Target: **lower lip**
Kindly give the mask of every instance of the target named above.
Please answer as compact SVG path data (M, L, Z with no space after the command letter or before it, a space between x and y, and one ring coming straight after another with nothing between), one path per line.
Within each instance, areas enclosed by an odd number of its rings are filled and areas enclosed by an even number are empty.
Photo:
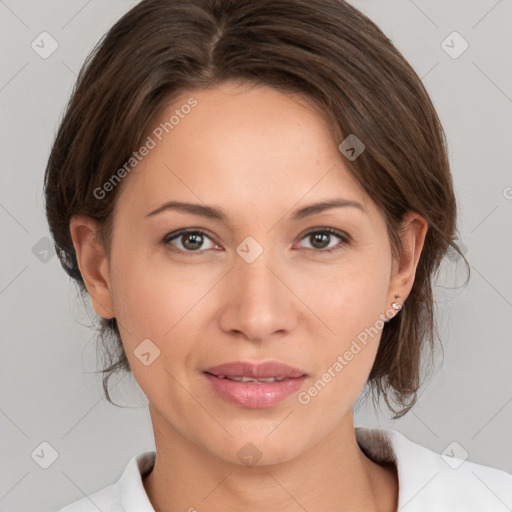
M263 408L275 406L283 400L294 393L299 390L307 376L296 378L285 379L281 381L261 383L261 384L250 383L245 383L217 377L207 373L204 374L216 392L227 401L243 407L254 408Z

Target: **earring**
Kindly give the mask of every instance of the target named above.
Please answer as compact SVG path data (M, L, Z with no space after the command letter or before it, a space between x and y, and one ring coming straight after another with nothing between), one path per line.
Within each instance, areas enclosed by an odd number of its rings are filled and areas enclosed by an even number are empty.
M396 300L397 299L400 297L400 294L396 294L394 295L395 301L391 305L395 310L400 311L402 307L402 304L397 303Z

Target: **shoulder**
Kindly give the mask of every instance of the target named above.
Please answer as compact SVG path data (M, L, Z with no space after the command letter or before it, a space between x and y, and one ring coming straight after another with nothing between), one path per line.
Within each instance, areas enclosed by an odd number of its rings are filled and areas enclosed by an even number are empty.
M432 512L509 511L512 507L512 475L502 470L468 461L461 446L454 445L455 449L449 445L447 450L441 454L414 442L395 430L357 427L356 436L361 449L376 462L394 462L397 468L399 483L399 511L406 512L421 509Z
M142 479L144 475L152 469L157 454L153 451L147 451L132 457L127 464L118 480L111 484L60 509L58 512L98 512L99 509L103 512L155 512L145 491Z
M98 512L98 509L104 512L122 512L120 497L118 491L117 484L112 484L88 496L86 496L66 506L57 512Z

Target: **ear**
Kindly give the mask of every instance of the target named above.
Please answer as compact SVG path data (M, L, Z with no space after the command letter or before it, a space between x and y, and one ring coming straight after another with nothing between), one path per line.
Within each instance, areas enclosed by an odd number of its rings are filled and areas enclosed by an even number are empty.
M110 283L108 258L104 248L98 239L98 231L99 225L97 221L85 215L80 215L72 218L70 222L70 231L77 258L78 266L91 299L93 307L97 314L101 317L109 319L115 317L111 296L111 287Z
M416 270L423 247L428 228L428 224L426 220L416 212L408 211L404 217L400 236L403 248L399 261L394 260L391 279L388 292L388 305L395 301L394 294L400 294L398 302L403 303L409 294L413 286L415 277Z

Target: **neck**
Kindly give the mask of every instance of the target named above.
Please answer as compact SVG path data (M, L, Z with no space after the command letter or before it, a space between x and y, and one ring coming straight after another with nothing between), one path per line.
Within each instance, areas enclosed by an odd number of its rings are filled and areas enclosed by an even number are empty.
M159 512L170 512L220 510L243 510L247 512L259 512L270 508L284 512L304 510L321 510L327 512L353 512L363 510L370 512L395 512L398 500L398 482L395 466L380 466L366 457L357 444L351 411L338 427L310 450L293 459L281 463L262 466L246 466L222 459L195 445L174 429L154 409L150 407L155 434L156 458L153 470L143 481L146 492L155 509Z

